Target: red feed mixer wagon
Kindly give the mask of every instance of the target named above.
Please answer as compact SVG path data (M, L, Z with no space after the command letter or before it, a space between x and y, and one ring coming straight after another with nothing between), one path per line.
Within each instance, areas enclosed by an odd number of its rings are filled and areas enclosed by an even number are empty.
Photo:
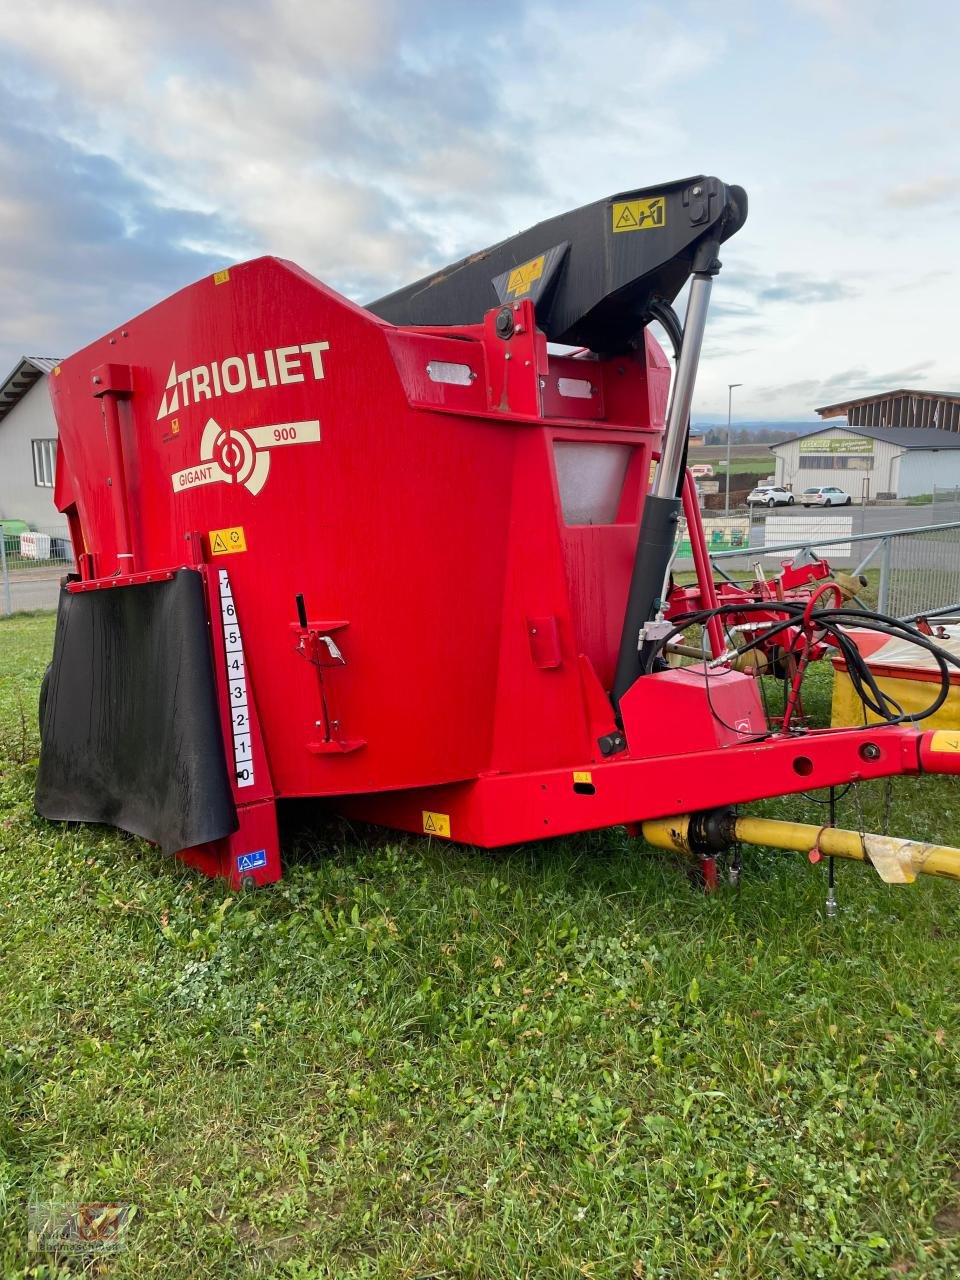
M788 566L775 582L713 583L693 483L685 469L690 408L718 249L746 220L746 193L707 176L616 195L550 220L363 308L345 299L294 265L267 257L222 271L185 289L63 362L51 380L60 444L55 500L69 520L78 565L62 586L53 661L43 689L36 808L47 819L112 823L233 884L268 884L282 874L275 805L285 797L325 797L336 812L393 828L489 847L621 824L701 860L711 879L716 856L743 839L870 860L887 880L912 880L918 869L960 878L958 850L743 817L733 807L764 797L895 774L960 773L960 734L922 732L850 661L851 679L885 722L865 728L810 730L797 713L808 661L842 646L852 607L823 561ZM675 587L670 571L682 512L697 568L696 586ZM770 721L756 671L776 669L787 680L786 712ZM676 372L648 328L656 319L672 338ZM901 623L856 611L857 625L904 631ZM683 329L670 303L691 282ZM669 666L676 651L694 660Z

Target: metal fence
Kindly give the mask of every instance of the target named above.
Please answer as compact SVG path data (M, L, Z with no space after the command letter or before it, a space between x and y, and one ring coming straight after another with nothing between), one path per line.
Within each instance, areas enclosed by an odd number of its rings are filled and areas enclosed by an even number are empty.
M871 581L866 593L879 611L909 620L921 615L960 614L960 521L861 533L852 532L852 518L846 517L850 531L829 529L824 522L795 541L758 538L754 531L750 545L722 545L727 537L737 539L736 531L722 532L708 546L710 559L720 573L755 576L757 564L762 572L774 572L799 553L820 556L852 575L868 574Z
M74 555L68 535L63 526L23 530L0 522L0 617L14 612L56 608L61 578L74 567Z
M708 552L718 571L753 578L756 562L764 572L776 572L799 551L821 555L835 566L856 574L871 571L870 599L880 611L907 618L921 614L960 613L960 520L935 525L923 524L884 531L862 532L862 518L856 507L803 516L768 513L733 512L728 516L703 512ZM51 609L57 606L60 579L73 568L73 553L65 530L61 527L17 532L4 531L0 537L0 616L23 610ZM682 524L675 568L693 568ZM797 520L804 521L804 532L791 539Z

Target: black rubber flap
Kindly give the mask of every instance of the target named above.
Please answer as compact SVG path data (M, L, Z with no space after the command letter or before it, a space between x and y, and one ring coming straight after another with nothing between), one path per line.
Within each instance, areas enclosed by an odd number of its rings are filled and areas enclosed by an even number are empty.
M41 725L41 754L35 794L36 811L47 819L110 824L155 842L168 854L223 837L238 829L238 821L228 776L216 697L202 581L197 571L181 570L169 581L76 593L61 589L53 660Z

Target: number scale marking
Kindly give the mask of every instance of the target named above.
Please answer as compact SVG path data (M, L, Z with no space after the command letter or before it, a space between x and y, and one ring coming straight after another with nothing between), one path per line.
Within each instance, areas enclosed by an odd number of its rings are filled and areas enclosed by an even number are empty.
M219 569L219 590L230 701L236 784L238 788L252 786L254 782L247 683L242 639L227 570Z

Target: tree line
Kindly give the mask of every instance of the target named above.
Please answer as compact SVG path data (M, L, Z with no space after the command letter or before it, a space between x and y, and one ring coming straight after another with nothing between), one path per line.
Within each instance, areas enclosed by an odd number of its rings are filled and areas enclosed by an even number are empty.
M791 438L796 435L796 430L771 427L745 428L732 427L730 433L731 444L775 444ZM695 433L704 435L704 444L708 446L725 445L727 441L727 426L712 426L708 429L695 429Z

